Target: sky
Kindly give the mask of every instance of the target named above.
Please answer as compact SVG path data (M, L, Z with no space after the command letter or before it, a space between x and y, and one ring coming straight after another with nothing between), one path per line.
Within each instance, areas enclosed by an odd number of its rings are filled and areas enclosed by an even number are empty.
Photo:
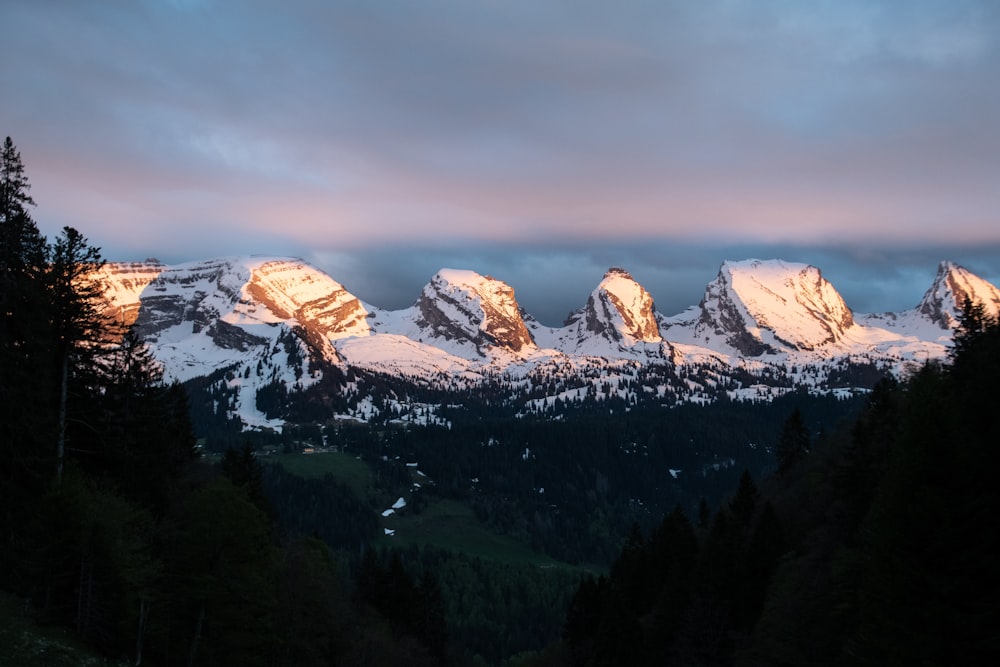
M1000 2L986 0L479 0L5 0L0 8L0 135L11 136L21 153L36 204L34 219L50 238L65 224L82 231L110 262L156 258L170 264L230 255L257 254L301 257L319 267L367 303L388 308L406 308L440 267L471 269L509 283L524 309L551 326L582 305L610 266L627 268L668 316L697 303L724 260L778 258L817 265L857 313L915 307L943 259L953 260L997 284L1000 276Z

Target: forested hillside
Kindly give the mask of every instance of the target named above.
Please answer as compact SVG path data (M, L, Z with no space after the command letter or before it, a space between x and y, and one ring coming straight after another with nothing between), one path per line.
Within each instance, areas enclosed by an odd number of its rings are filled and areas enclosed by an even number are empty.
M795 415L784 424L777 472L757 483L745 473L731 498L710 518L693 519L677 508L650 533L635 531L606 576L586 579L579 587L568 615L561 654L554 647L551 657L572 665L837 665L994 664L1000 656L1000 582L995 565L996 544L993 520L1000 507L995 475L1000 456L993 384L1000 373L1000 325L975 304L967 304L949 365L927 364L901 383L886 379L875 388L863 413L850 426L810 442Z

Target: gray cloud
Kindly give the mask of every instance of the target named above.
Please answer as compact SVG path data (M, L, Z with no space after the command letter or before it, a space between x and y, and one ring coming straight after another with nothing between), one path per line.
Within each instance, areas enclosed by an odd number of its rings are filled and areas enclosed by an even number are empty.
M422 288L440 268L470 269L511 284L522 307L546 325L560 325L570 312L582 307L609 267L625 267L652 295L659 311L670 316L698 303L724 260L777 259L816 265L856 313L898 311L915 307L934 279L939 262L946 260L957 262L995 284L1000 284L1000 243L984 246L853 247L751 244L695 244L651 240L641 244L554 244L543 247L501 244L440 247L386 246L348 253L305 253L301 256L327 272L366 303L396 310L414 304Z
M845 248L990 248L1000 243L1000 86L1000 5L990 0L791 2L783 0L476 2L453 0L359 2L190 0L80 2L13 0L5 4L0 58L18 65L0 70L0 131L12 135L25 157L42 228L49 234L65 223L79 227L114 260L156 255L177 260L246 252L337 257L388 301L397 278L416 281L411 294L439 267L458 263L506 279L531 303L538 279L575 307L612 263L647 278L662 311L696 300L722 259L761 255L811 259L847 285L879 264ZM890 292L934 270L938 256L912 274L888 266L911 255L895 250L879 278L858 284ZM994 271L990 254L969 255Z

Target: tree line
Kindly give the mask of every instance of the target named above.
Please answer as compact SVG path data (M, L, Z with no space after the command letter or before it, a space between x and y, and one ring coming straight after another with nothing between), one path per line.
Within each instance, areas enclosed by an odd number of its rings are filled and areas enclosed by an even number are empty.
M783 427L777 469L758 485L745 472L733 496L709 519L705 512L693 522L678 507L647 535L636 528L606 576L587 578L578 588L568 614L562 642L551 646L542 663L570 665L910 665L995 664L1000 656L1000 583L995 565L995 520L1000 504L996 480L1000 431L994 412L996 379L1000 373L1000 324L979 304L966 303L948 364L927 363L902 382L884 378L874 389L862 414L847 426L822 437L812 437L794 412Z

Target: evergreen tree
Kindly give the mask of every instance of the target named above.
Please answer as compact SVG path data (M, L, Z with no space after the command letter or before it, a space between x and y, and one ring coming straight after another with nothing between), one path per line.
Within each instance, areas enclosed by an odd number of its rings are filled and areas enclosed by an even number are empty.
M48 298L44 277L47 265L47 244L27 209L35 203L27 192L30 188L19 152L7 136L0 157L0 372L4 380L0 383L0 467L3 477L0 487L10 494L21 488L30 493L38 493L52 479L48 467L55 456L44 447L52 442L54 418L47 411L50 405L50 375L40 371L50 347L45 306Z
M94 274L103 264L99 249L90 245L85 237L72 227L65 227L52 246L51 257L46 277L50 309L50 328L54 337L51 365L58 389L57 404L56 483L61 480L66 448L66 429L70 398L70 382L74 381L85 386L96 372L94 358L99 353L106 324L97 310L97 300L103 295L103 286L94 279Z
M257 459L252 448L249 443L245 443L242 449L238 451L232 448L226 450L221 463L221 469L224 475L236 486L244 490L251 501L261 511L266 515L271 516L272 512L264 490L263 481L264 473L263 468Z
M729 507L735 518L744 526L749 526L751 520L755 512L757 503L759 496L758 490L749 471L744 470L740 478L736 494L730 502Z
M276 576L277 566L267 518L252 503L244 490L236 487L228 479L220 478L188 494L172 510L161 533L164 574L158 625L151 630L151 649L161 655L169 653L172 665L181 663L180 656L187 656L186 664L209 665L266 665L270 663L275 643Z
M62 554L63 571L52 569L46 576L50 613L59 614L61 604L66 616L72 616L71 625L78 634L109 653L136 656L136 665L141 661L144 633L144 622L160 567L153 554L152 541L153 521L150 515L113 491L101 487L71 468L64 483L52 491L46 501L50 511L59 513L62 517L59 523L67 529L48 536L53 542L51 551Z
M425 569L417 588L417 593L419 614L416 620L416 635L419 642L426 647L431 657L435 659L440 664L445 664L447 657L447 627L445 617L445 605L440 586L437 579L431 571Z
M132 498L162 515L166 508L170 489L187 467L197 456L184 390L177 384L165 385L162 380L162 371L149 349L139 338L133 329L129 328L120 342L102 355L99 360L96 396L90 396L94 413L102 416L92 419L95 427L77 430L78 441L90 436L93 440L88 450L94 454L80 459L81 464L94 473L108 475Z
M655 598L656 591L650 584L654 565L651 561L651 551L638 523L633 523L629 536L618 557L612 565L610 577L614 590L622 599L623 604L638 616L644 615L650 608Z
M810 435L800 410L796 408L784 423L777 445L776 452L777 464L779 473L785 473L810 450Z
M677 506L664 520L650 539L654 577L651 583L656 590L656 599L647 633L647 643L650 647L650 656L655 664L665 662L690 602L692 573L696 563L699 547L694 529L681 509Z
M1000 656L1000 644L995 635L1000 586L989 527L1000 508L994 472L1000 459L996 446L1000 432L995 415L994 383L1000 371L1000 326L990 318L975 317L950 370L929 363L910 380L902 413L899 438L865 521L864 556L860 594L860 615L850 652L870 664L993 664Z
M967 297L963 301L958 326L954 332L952 344L949 355L953 363L963 358L970 348L974 347L976 342L989 332L995 326L995 321L986 311L984 304Z
M309 538L293 540L283 548L275 618L277 641L274 662L282 667L318 667L337 663L336 657L346 639L345 634L350 612L345 595L337 578L335 565L328 548L320 541Z
M593 654L596 635L607 606L610 592L607 579L602 576L598 578L587 576L581 582L569 605L563 634L563 638L569 646L574 665L585 665Z

